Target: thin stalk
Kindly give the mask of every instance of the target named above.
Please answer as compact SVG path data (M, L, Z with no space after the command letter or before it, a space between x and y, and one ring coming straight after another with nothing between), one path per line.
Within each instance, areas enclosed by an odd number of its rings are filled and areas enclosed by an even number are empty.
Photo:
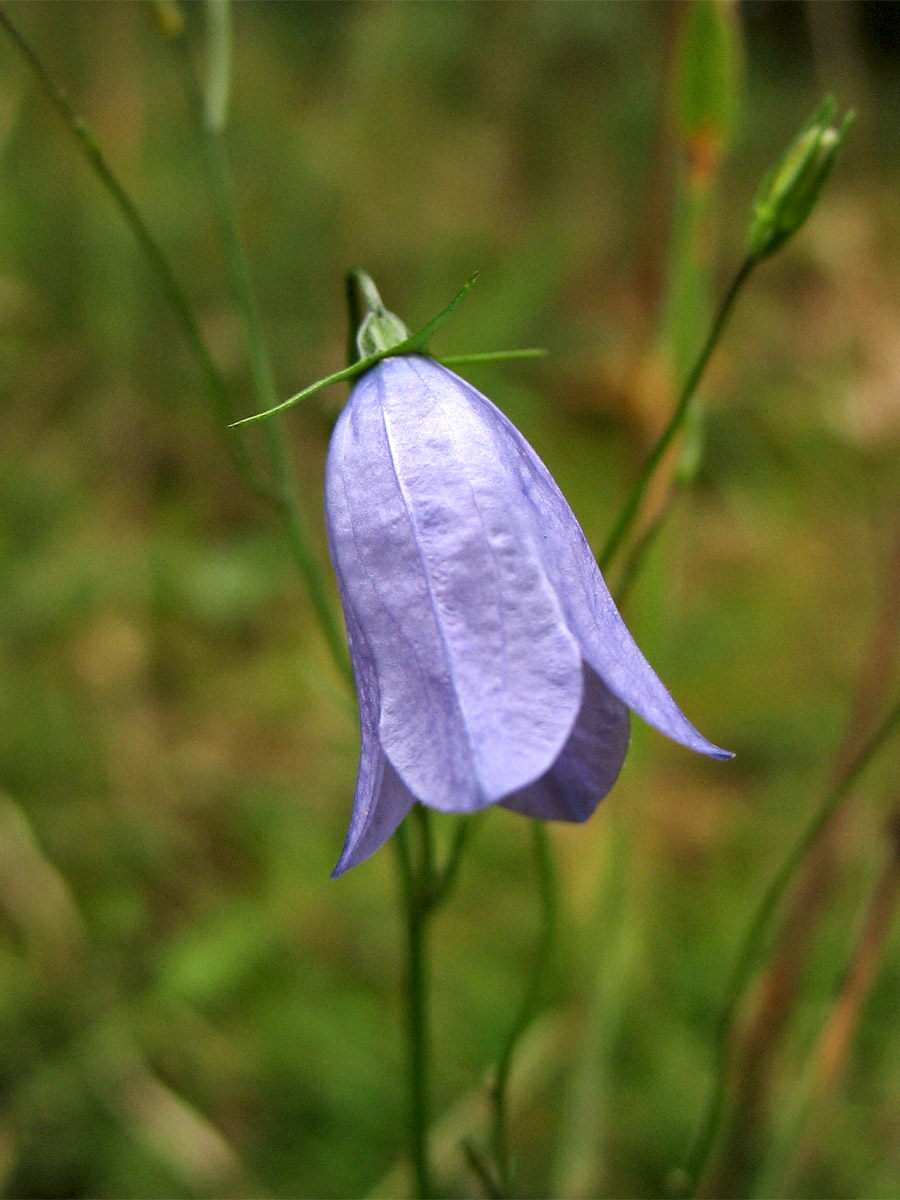
M618 607L622 609L639 575L645 561L656 542L664 527L677 496L676 486L673 486L661 509L652 522L642 532L636 543L631 550L615 591L615 600Z
M460 1144L468 1166L478 1180L481 1185L485 1196L490 1200L504 1200L504 1192L495 1178L489 1165L485 1160L482 1154L470 1138L464 1138Z
M435 907L440 904L455 884L461 864L464 851L473 831L479 820L479 814L467 814L457 817L450 849L445 863L439 872L435 872L432 886L431 905Z
M420 886L418 900L420 907L429 912L435 905L434 841L431 811L423 805L417 804L413 810L413 818L419 829L421 852L419 867Z
M251 377L258 407L266 410L278 405L278 394L236 213L226 149L222 134L224 115L214 125L207 117L187 46L182 37L179 47L187 90L202 133L202 144L213 205L223 242L230 284L242 320L250 363ZM351 673L343 638L328 591L323 570L316 554L298 492L289 448L282 420L276 417L263 423L263 436L275 488L275 501L284 524L289 546L300 571L333 659L345 677L350 678Z
M64 91L55 81L34 50L14 25L5 11L0 7L0 24L33 73L45 94L77 142L90 168L108 193L136 239L160 285L204 380L211 410L236 468L254 493L272 499L271 488L252 460L240 435L228 428L233 416L227 387L207 347L188 301L165 255L138 209L108 163L93 132L73 108Z
M737 961L729 979L715 1035L716 1081L709 1108L688 1167L688 1174L695 1194L699 1190L713 1150L727 1095L729 1050L730 1036L737 1012L752 977L754 967L770 924L788 887L829 819L900 724L900 697L898 699L839 781L831 789L766 890L750 926Z
M737 272L717 312L704 345L683 385L677 404L668 424L653 447L621 511L617 520L598 557L600 568L605 571L634 522L649 484L669 446L684 424L693 397L711 356L723 333L738 295L749 277L758 260L751 255L744 260Z
M751 1192L753 1196L788 1195L797 1193L792 1184L813 1148L817 1118L821 1121L849 1056L864 1008L876 979L896 917L900 892L900 807L896 807L888 823L889 850L873 891L834 1006L813 1050L782 1129L771 1141L768 1160Z
M768 962L738 1043L733 1046L728 1111L719 1139L715 1165L707 1170L704 1188L717 1196L744 1193L763 1142L763 1126L775 1084L775 1055L796 1004L800 982L825 904L833 889L840 844L849 815L849 796L832 815L805 864L779 927L777 948ZM900 529L898 525L887 571L882 601L868 651L855 687L854 698L831 777L835 785L854 759L883 702L897 660L900 622Z
M428 1011L428 992L429 978L427 944L428 918L430 914L431 856L430 814L421 806L416 806L421 836L420 853L416 859L410 844L410 822L402 822L394 837L406 919L407 965L405 984L406 1021L408 1046L407 1061L409 1083L408 1104L408 1123L411 1155L416 1187L416 1196L426 1200L433 1195L428 1147L428 1131L430 1120L430 1041Z
M418 905L413 905L407 909L408 987L410 1054L410 1087L412 1150L418 1196L425 1200L432 1195L427 1139L430 1120L429 1087L429 1056L430 1047L427 988L429 979L428 971L426 933L427 913Z
M530 980L516 1017L498 1058L492 1094L493 1108L492 1135L492 1148L500 1190L505 1197L511 1195L513 1186L512 1170L508 1145L507 1115L508 1109L508 1087L514 1056L520 1040L536 1013L555 938L557 909L557 882L546 824L535 819L531 824L534 856L538 877L541 901L541 936Z

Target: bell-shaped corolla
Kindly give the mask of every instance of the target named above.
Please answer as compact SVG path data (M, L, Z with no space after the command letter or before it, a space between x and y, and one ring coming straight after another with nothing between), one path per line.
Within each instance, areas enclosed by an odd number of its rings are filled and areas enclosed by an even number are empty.
M615 783L629 742L629 709L676 742L716 758L731 756L705 739L687 720L648 663L623 622L575 516L544 464L518 430L489 400L452 371L420 355L385 358L358 379L334 429L326 463L326 519L330 549L343 607L360 708L361 753L350 827L334 875L362 862L387 840L417 801L443 813L471 813L495 803L533 818L584 822Z

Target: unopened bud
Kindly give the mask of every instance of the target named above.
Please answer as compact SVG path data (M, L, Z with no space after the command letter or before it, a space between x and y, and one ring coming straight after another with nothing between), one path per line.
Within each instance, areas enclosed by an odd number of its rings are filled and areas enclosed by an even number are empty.
M855 112L849 111L838 126L832 124L836 108L835 100L829 97L819 107L763 182L754 201L754 211L749 232L749 249L753 258L760 259L770 255L798 230L808 218L833 167L842 144L855 118Z
M368 273L360 268L354 268L347 275L347 294L350 313L350 362L357 361L389 350L410 338L409 331L401 319L385 308L375 285Z

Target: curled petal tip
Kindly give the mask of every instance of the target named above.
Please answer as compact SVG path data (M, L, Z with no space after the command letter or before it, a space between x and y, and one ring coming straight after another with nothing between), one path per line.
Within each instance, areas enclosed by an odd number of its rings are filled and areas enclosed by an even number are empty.
M711 743L708 743L709 749L704 751L708 756L718 760L725 761L731 760L735 757L735 753L726 749L718 747Z
M381 752L377 750L374 771L361 770L351 822L342 852L330 878L335 879L352 867L366 860L388 840L412 808L415 800Z

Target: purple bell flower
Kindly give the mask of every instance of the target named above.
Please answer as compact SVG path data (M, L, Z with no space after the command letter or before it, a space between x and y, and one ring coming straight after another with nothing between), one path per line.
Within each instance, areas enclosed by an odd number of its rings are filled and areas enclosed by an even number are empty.
M345 617L360 710L361 753L350 827L334 876L365 860L389 838L417 800L438 812L468 813L496 803L531 818L584 822L613 785L629 745L629 708L671 739L717 759L731 756L705 739L687 720L628 633L578 522L549 472L523 436L488 399L454 373L422 355L385 358L359 378L335 427L327 458L325 484L328 539Z

